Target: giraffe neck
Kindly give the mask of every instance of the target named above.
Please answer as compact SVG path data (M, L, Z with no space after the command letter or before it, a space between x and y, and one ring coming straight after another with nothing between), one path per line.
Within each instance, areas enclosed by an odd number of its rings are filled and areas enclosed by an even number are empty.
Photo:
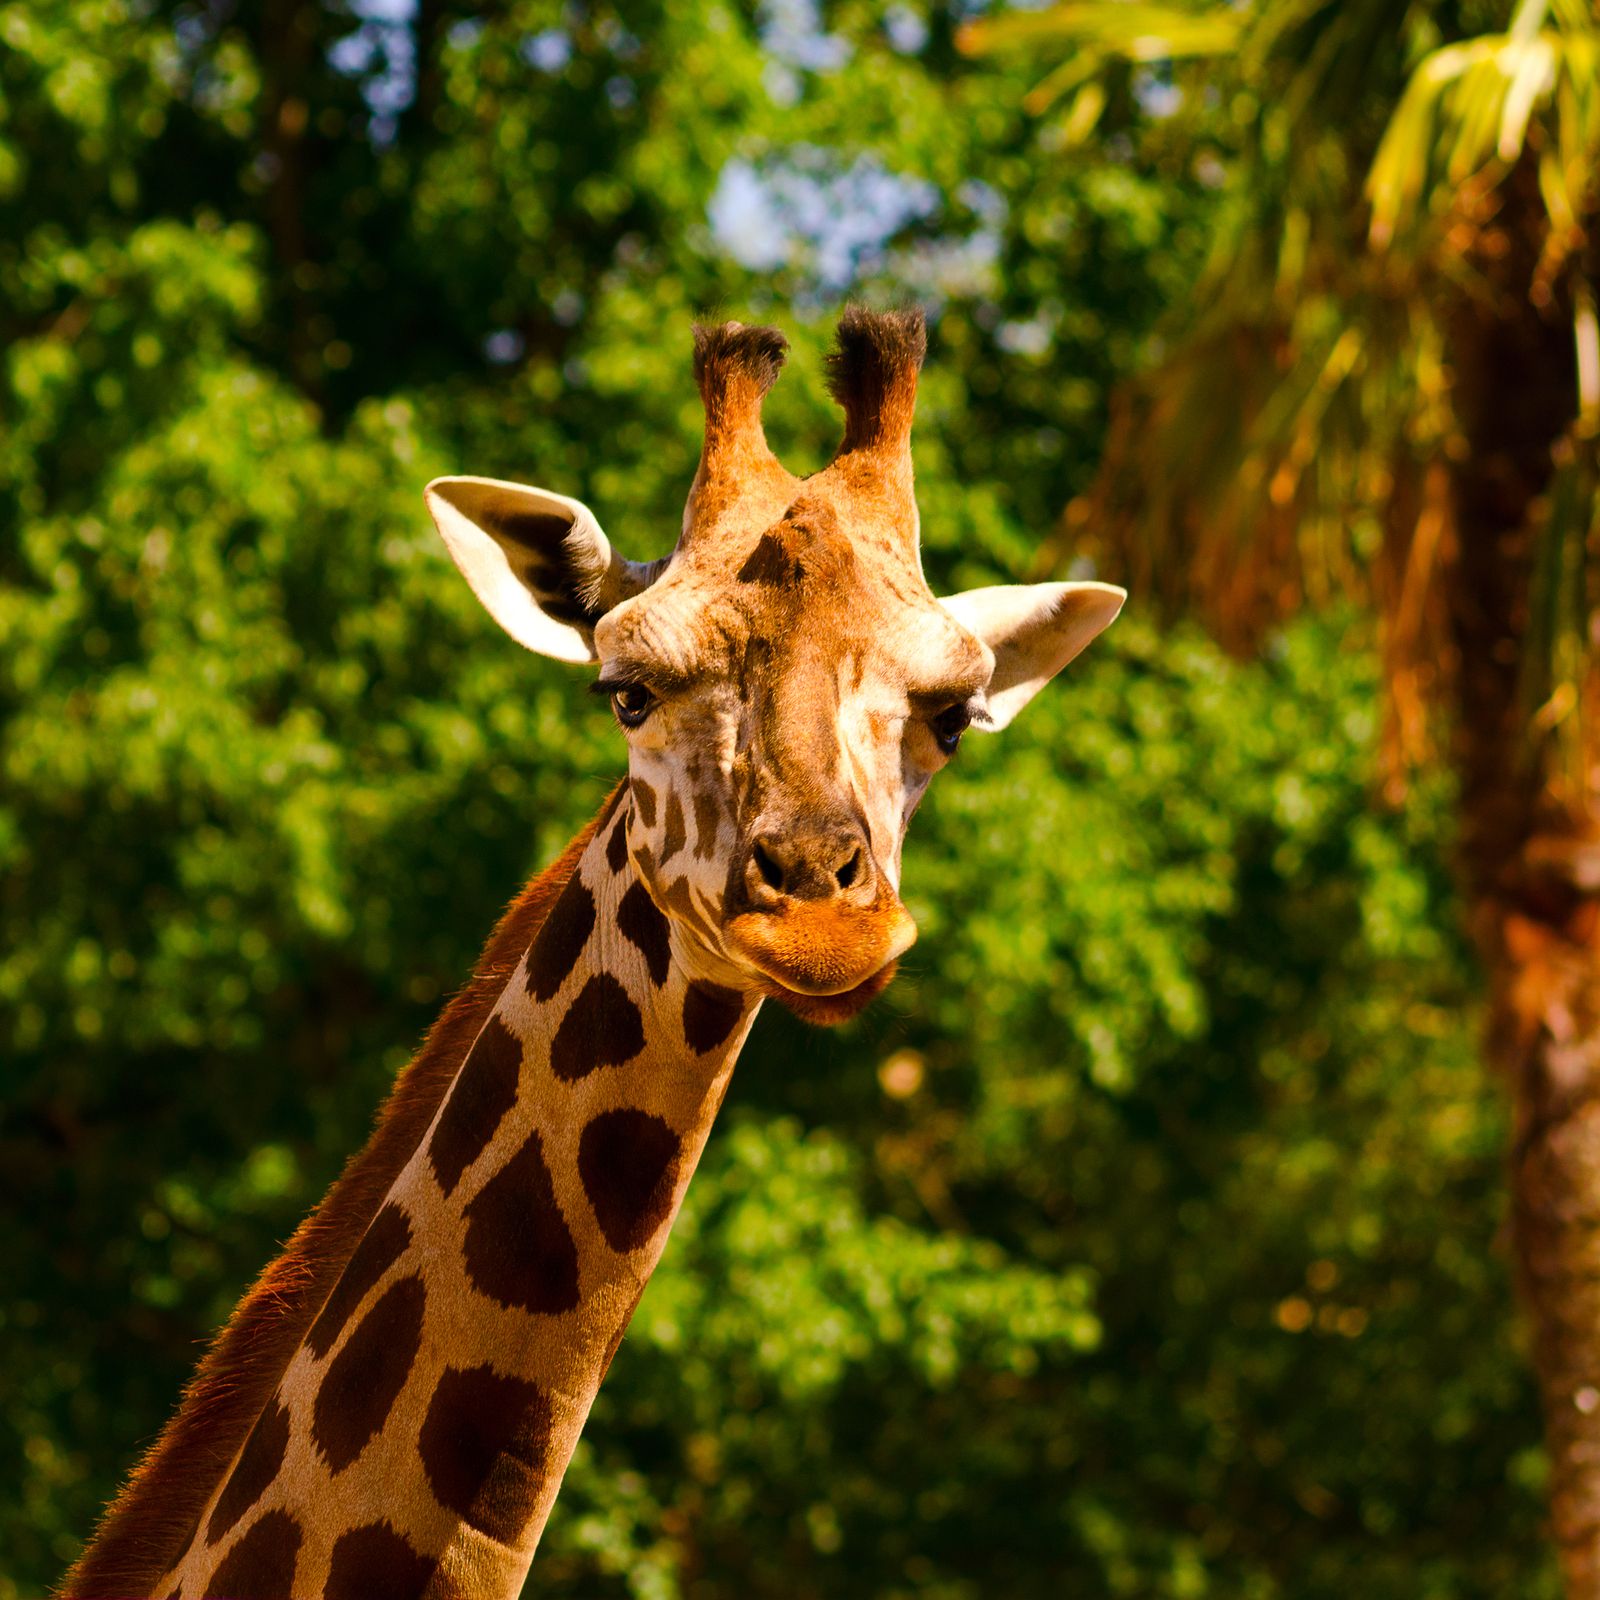
M627 806L619 803L591 839L559 899L503 990L444 1099L204 1510L189 1548L153 1592L189 1600L209 1594L497 1600L517 1596L589 1407L664 1245L759 1001L708 981L690 939L652 903L627 856Z

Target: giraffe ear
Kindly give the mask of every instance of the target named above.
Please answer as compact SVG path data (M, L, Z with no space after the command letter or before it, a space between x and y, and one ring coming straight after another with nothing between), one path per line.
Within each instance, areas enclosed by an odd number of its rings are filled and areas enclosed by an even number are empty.
M1123 588L1095 582L985 587L945 598L943 604L957 622L979 638L992 651L996 663L985 695L989 721L973 725L995 731L1007 725L1035 694L1115 619L1127 596Z
M480 601L506 632L528 649L559 660L582 663L596 660L592 629L605 613L652 582L660 566L627 561L612 548L592 512L579 501L539 488L479 477L445 477L427 484L423 497L455 563Z

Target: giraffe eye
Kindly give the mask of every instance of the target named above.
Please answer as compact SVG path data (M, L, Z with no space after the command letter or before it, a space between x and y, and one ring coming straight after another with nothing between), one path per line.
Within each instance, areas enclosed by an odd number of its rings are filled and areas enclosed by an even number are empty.
M626 729L637 728L645 721L655 704L655 698L647 687L637 683L628 683L616 687L611 694L612 706L618 722Z
M961 702L945 709L932 718L931 723L936 743L945 755L954 755L962 736L973 719L969 703Z

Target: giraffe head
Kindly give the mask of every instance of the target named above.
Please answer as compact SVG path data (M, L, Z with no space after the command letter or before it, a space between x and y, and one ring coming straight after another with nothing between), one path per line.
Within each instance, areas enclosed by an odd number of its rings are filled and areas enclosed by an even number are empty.
M1116 616L1125 592L1097 582L999 586L936 599L922 575L909 437L926 334L920 313L845 312L830 361L830 388L845 412L844 438L831 465L803 481L785 470L766 444L759 411L787 349L776 330L732 324L696 329L694 367L706 414L704 446L675 551L662 561L636 564L615 551L586 505L544 489L463 476L429 484L426 500L455 561L490 614L521 644L562 660L599 663L599 683L628 741L632 804L626 844L647 891L674 924L676 946L710 978L779 999L809 1021L844 1020L886 985L916 929L898 894L903 837L918 801L968 729L997 730Z

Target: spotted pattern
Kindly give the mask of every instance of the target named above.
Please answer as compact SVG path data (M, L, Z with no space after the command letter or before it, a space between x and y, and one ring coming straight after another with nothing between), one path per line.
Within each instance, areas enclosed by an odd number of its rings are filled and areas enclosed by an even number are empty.
M691 801L695 822L695 839L693 852L696 859L709 860L715 855L719 833L720 813L715 794L708 787L698 786L691 791Z
M463 1265L472 1288L502 1306L535 1314L563 1314L582 1306L579 1246L560 1205L540 1134L529 1133L511 1160L460 1193L517 1104L524 1063L522 1042L497 1015L486 1023L457 1076L427 1150L428 1166L442 1193L464 1202ZM391 1200L369 1226L307 1340L326 1369L310 1403L310 1440L336 1478L374 1449L408 1385L418 1382L428 1305L424 1283L411 1272L377 1292L415 1243L415 1223ZM552 1400L540 1386L483 1366L443 1372L414 1441L428 1481L440 1502L495 1539L516 1540L533 1520L559 1466L552 1459ZM583 965L600 917L595 892L575 874L553 907L528 959L527 990L539 1003L554 1000L577 972L576 991L550 1038L553 1078L568 1083L639 1058L647 1043L641 1008L616 976ZM625 1106L593 1114L578 1136L575 1163L594 1227L619 1256L642 1251L669 1221L682 1167L683 1143L666 1118ZM244 1524L248 1533L218 1573L241 1594L291 1592L302 1535L292 1517L247 1521L282 1468L291 1425L287 1408L276 1402L263 1414L213 1512L207 1540L216 1544ZM323 1600L432 1595L446 1579L433 1560L387 1521L371 1521L341 1533L332 1549ZM671 974L671 923L642 883L622 881L613 892L616 931L636 950L655 990L665 989ZM683 1035L701 1056L729 1037L743 1014L739 995L696 982L683 997ZM591 884L601 857L617 875L629 870L628 812L620 807L585 869ZM665 815L668 852L683 850L685 800L652 794L634 804ZM611 1364L627 1323L607 1336L601 1369ZM697 839L716 824L697 804L692 823Z
M328 1369L318 1389L313 1406L311 1437L334 1475L348 1467L383 1426L408 1377L419 1351L427 1296L421 1278L411 1274L396 1281L367 1312Z
M668 794L662 840L661 865L665 866L688 843L683 808L676 792Z
M487 1147L500 1124L515 1103L522 1064L522 1044L497 1017L490 1016L461 1069L429 1146L429 1159L444 1195L450 1196L465 1170Z
M671 955L669 924L641 883L635 881L624 895L617 909L617 925L622 934L639 949L644 956L652 982L658 989L665 983L670 966Z
M325 1357L366 1295L410 1244L412 1235L409 1219L397 1204L390 1202L381 1209L357 1247L306 1340L308 1346L319 1360Z
M685 1038L695 1053L704 1054L726 1041L743 1016L743 1002L735 991L697 980L691 982L686 989L683 1006L683 1022Z
M791 558L782 541L769 532L762 535L737 573L737 580L744 583L761 583L781 585L802 583L805 575L804 567L798 559ZM797 508L791 507L785 515L792 516Z
M642 823L648 829L654 828L657 810L657 796L649 784L637 777L632 777L630 784L630 789Z
M618 817L607 839L606 852L607 863L613 874L620 873L627 864L628 856L627 834L629 818L629 814L626 808L619 808Z
M644 1048L643 1020L638 1008L621 984L607 972L591 976L558 1027L551 1045L550 1064L555 1075L566 1082L576 1081L601 1067L623 1065Z
M576 965L595 924L596 912L594 897L578 875L574 874L550 911L530 952L527 984L529 993L537 1000L546 1001L555 994Z
M385 1520L361 1525L342 1534L332 1548L329 1573L323 1592L323 1600L418 1600L436 1571L436 1562L418 1553L407 1539Z
M558 1205L539 1134L535 1131L505 1166L489 1181L466 1209L465 1262L473 1286L502 1305L541 1314L558 1314L575 1308L579 1301L578 1251Z
M441 1505L458 1513L472 1526L505 1544L519 1538L534 1514L550 1465L552 1407L548 1395L533 1383L495 1372L489 1365L468 1369L446 1368L429 1406L418 1440L419 1453L431 1489Z
M206 1545L216 1545L258 1501L277 1475L286 1455L290 1431L289 1411L276 1395L258 1419L246 1441L238 1462L219 1496L206 1528Z
M296 1519L285 1510L275 1509L264 1513L222 1560L200 1592L210 1600L293 1600L293 1582L304 1531Z
M714 940L715 934L710 920L696 901L695 892L686 877L675 877L661 889L662 898L674 913L710 940Z
M635 1109L618 1109L601 1112L586 1125L580 1137L578 1164L581 1181L603 1234L613 1250L625 1254L645 1245L670 1215L682 1141L663 1118Z

